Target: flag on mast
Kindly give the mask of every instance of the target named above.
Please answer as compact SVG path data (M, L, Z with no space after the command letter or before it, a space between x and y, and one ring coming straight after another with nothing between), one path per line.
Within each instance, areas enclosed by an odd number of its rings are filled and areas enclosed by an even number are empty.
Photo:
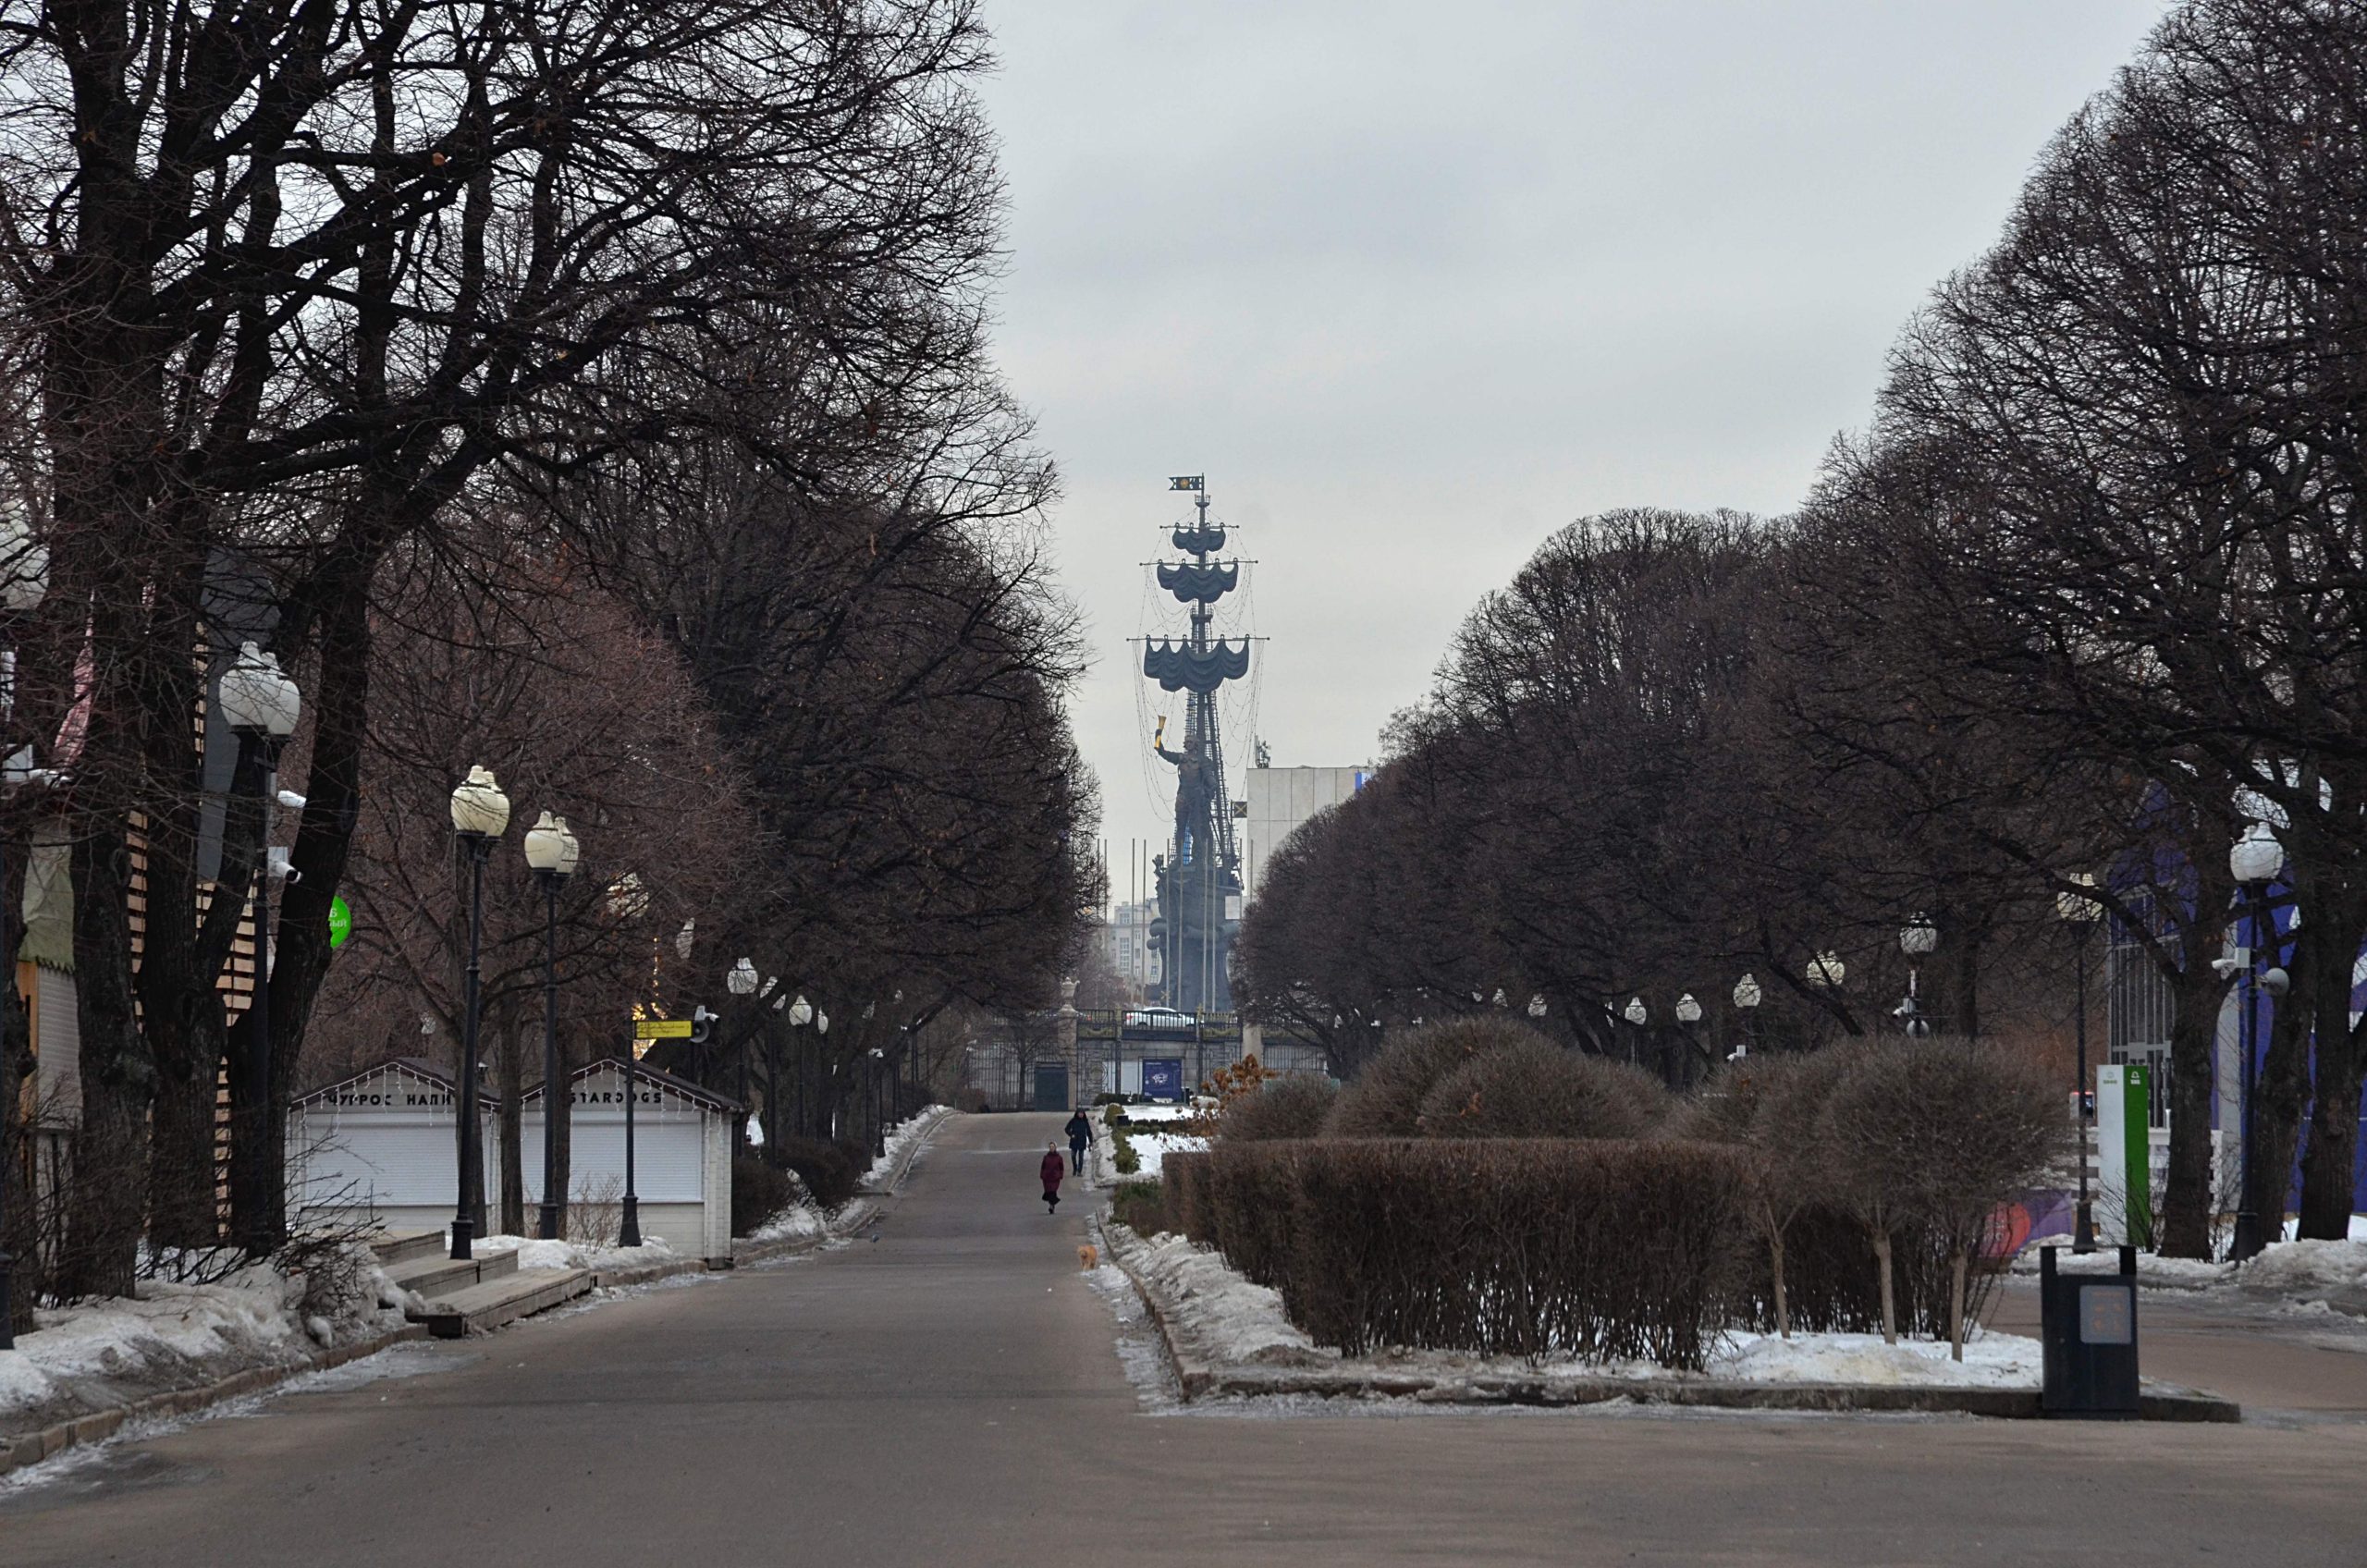
M1204 492L1205 488L1205 475L1190 475L1188 476L1174 476L1171 478L1171 491L1180 491Z

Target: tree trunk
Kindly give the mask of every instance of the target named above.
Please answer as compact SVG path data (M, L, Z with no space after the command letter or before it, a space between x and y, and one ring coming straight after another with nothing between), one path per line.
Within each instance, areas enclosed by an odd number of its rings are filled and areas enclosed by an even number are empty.
M526 1221L523 1194L522 1103L524 1044L514 1008L503 1008L499 1059L502 1068L498 1088L497 1117L502 1175L499 1230L505 1235L532 1236Z
M1962 1363L1965 1339L1965 1313L1968 1259L1965 1248L1960 1243L1950 1253L1951 1278L1950 1323L1952 1360Z
M1886 1344L1895 1344L1897 1341L1895 1297L1893 1266L1892 1236L1883 1226L1877 1224L1871 1227L1873 1249L1878 1262L1880 1303L1883 1335Z
M1779 1337L1787 1340L1791 1337L1787 1289L1785 1280L1785 1248L1781 1226L1774 1226L1770 1229L1770 1244L1774 1307Z
M2367 1020L2330 1040L2322 1033L2317 1054L2316 1084L2305 1157L2298 1235L2312 1240L2344 1240L2356 1205L2358 1133L2361 1104L2362 1067L2367 1065ZM2347 988L2338 1011L2318 1015L2349 1020Z
M2157 1232L2162 1256L2202 1259L2212 1256L2214 1213L2212 1109L2218 1017L2225 986L2203 954L2201 922L2196 921L2178 939L2185 962L2165 974L2172 994L2170 1145L2161 1220ZM2197 895L2202 908L2222 907L2232 887L2222 869L2217 882L2206 875Z
M147 1199L146 1123L154 1087L154 1069L134 1015L129 906L129 855L121 821L101 818L86 823L72 850L82 1105L57 1287L65 1296L127 1295L133 1289Z

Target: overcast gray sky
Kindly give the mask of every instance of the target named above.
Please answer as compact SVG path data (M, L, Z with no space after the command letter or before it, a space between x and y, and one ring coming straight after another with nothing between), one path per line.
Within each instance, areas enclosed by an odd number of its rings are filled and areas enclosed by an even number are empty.
M2160 0L1580 0L1477 3L1001 0L990 8L1003 65L986 91L1012 202L1000 358L1066 477L1052 540L1066 583L1086 608L1098 657L1073 709L1082 747L1102 779L1113 875L1122 897L1127 839L1166 836L1172 770L1147 771L1130 638L1140 631L1147 561L1189 501L1165 490L1169 474L1206 472L1216 513L1241 527L1263 644L1257 726L1278 766L1364 762L1390 714L1418 698L1454 624L1560 524L1628 504L1785 512L1799 502L1832 436L1865 421L1888 343L1928 288L1993 239L2024 174L2051 132L2130 56L2164 6ZM1249 738L1227 736L1235 788Z

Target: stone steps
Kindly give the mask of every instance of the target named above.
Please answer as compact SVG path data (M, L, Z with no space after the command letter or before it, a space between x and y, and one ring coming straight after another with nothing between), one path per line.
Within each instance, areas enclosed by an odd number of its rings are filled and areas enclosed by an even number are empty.
M440 1253L412 1257L386 1267L386 1274L397 1284L427 1298L440 1297L517 1272L518 1259L515 1251L490 1254L463 1261L451 1260Z
M435 1230L388 1232L372 1239L369 1244L382 1265L387 1267L425 1257L442 1256L448 1244L443 1231Z
M513 1254L510 1269L499 1277L454 1290L430 1302L425 1310L407 1314L412 1321L423 1323L433 1337L456 1340L472 1332L483 1332L589 1292L595 1282L591 1271L580 1268L515 1269Z

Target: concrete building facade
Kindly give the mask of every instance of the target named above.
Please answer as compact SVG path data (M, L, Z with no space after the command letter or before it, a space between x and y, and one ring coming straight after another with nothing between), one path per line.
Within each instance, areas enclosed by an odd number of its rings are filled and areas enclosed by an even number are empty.
M1350 767L1294 766L1290 767L1254 766L1246 771L1242 819L1243 878L1245 899L1255 900L1266 861L1290 833L1317 814L1349 798L1373 778L1376 768L1368 765Z

